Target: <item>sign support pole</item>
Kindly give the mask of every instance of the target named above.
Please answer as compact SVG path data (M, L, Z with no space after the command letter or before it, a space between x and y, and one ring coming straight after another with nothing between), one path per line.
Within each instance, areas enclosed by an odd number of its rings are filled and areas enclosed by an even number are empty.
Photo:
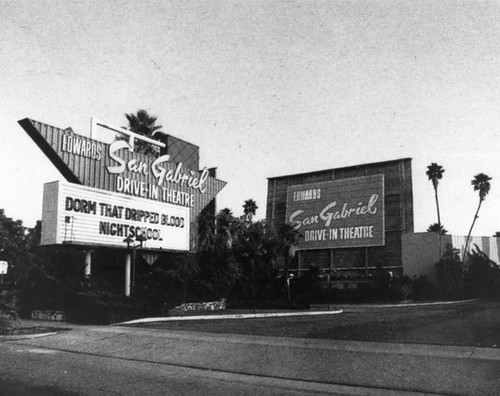
M88 279L91 277L91 250L86 250L85 253L85 278Z
M127 251L125 259L125 295L126 297L130 297L131 283L131 252Z

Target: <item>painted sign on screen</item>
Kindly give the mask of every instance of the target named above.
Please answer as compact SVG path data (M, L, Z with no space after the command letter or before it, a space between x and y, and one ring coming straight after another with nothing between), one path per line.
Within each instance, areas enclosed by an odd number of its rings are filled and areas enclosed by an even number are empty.
M44 185L43 220L41 245L60 244L78 244L123 247L127 245L125 239L130 238L134 241L143 239L143 248L148 249L180 250L185 251L189 250L190 208L175 205L156 202L65 182L53 182Z
M288 187L286 218L302 236L297 249L301 250L310 249L379 246L385 244L384 201L384 182L383 175L371 176L292 186Z

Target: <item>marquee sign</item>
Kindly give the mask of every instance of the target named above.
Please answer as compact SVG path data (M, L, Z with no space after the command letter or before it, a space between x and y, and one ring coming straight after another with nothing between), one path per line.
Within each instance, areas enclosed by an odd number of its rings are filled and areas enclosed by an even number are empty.
M384 196L384 181L383 174L365 177L355 178L301 185L296 185L288 187L286 218L303 236L298 246L298 250L313 249L376 246L385 245Z
M140 199L70 183L60 182L52 182L44 185L43 213L41 245L60 244L73 244L94 245L122 247L126 246L125 239L130 237L135 241L139 236L143 241L143 249L189 250L189 230L190 226L189 209L186 207Z
M68 182L136 198L188 209L190 221L194 222L199 213L213 200L226 183L211 176L207 167L201 171L184 168L182 163L171 163L169 155L162 155L157 158L136 153L132 149L128 141L121 140L108 144L75 133L70 129L64 130L29 119L23 119L18 122L57 168Z

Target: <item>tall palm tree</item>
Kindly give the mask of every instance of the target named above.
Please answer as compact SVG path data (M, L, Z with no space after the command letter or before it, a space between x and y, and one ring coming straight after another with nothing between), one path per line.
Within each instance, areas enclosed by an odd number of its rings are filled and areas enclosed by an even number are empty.
M127 118L128 124L127 129L138 134L157 140L159 140L159 132L163 125L156 125L157 120L157 116L150 115L147 111L140 109L136 114L132 113L128 114L126 112L125 117ZM139 140L134 143L135 148L135 152L149 155L158 156L159 151L158 147L152 145L146 142Z
M436 163L431 163L427 168L427 173L428 178L432 183L434 188L436 205L437 211L438 226L438 230L441 230L441 223L439 205L438 194L438 190L439 180L441 180L445 171L444 168ZM439 232L439 254L441 255L441 239L442 234Z
M466 264L466 260L468 255L468 248L472 231L476 221L478 217L478 214L482 204L489 192L491 187L490 181L492 178L487 175L483 173L478 173L471 182L474 189L474 191L478 191L479 197L479 201L477 209L471 226L467 237L465 247L463 259L462 276L462 286L463 288L463 283Z

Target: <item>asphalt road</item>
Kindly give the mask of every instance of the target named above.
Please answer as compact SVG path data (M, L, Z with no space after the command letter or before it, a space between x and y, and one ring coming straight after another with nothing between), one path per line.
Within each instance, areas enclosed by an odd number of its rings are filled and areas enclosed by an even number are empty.
M72 330L41 337L0 337L0 395L98 395L102 394L201 395L274 395L287 394L393 395L412 394L491 395L500 394L500 349L482 346L484 340L495 341L498 324L497 305L487 305L485 310L471 309L463 310L459 319L443 308L419 316L415 310L398 313L372 312L362 316L326 317L275 320L212 321L184 325L198 331L181 331L173 324L165 324L160 328L141 328L118 326L73 326ZM412 318L421 324L411 335L412 339L423 342L422 334L450 330L450 335L439 340L458 340L453 332L461 332L469 322L470 334L476 334L477 326L486 326L488 331L480 332L478 340L467 335L459 340L467 341L460 345L401 342L377 342L362 340L316 338L317 334L339 337L350 329L376 334L397 329ZM313 337L286 336L295 330ZM408 340L408 326L402 326L403 339ZM311 332L311 323L320 325L316 332ZM470 324L471 319L482 319L480 323ZM342 331L332 333L338 327ZM261 334L267 327L268 333Z
M0 341L0 370L1 394L81 394L86 395L113 394L184 395L287 394L400 395L405 393L485 395L500 394L500 350L487 348L437 346L307 339L166 331L159 329L146 329L115 327L84 327L45 337Z
M140 395L300 395L311 394L356 395L364 394L377 395L391 395L392 391L385 389L373 389L280 378L239 374L223 371L180 366L133 359L110 357L79 352L67 352L54 349L39 348L24 345L0 344L1 368L0 381L0 394L6 396L22 395L45 396L80 395Z
M150 395L241 395L302 394L307 393L307 389L294 389L288 384L278 384L274 381L264 381L244 376L177 366L110 357L90 355L83 353L72 353L49 349L42 349L25 346L2 344L0 348L1 359L0 390L1 395L103 395L118 394L135 395L139 394Z

